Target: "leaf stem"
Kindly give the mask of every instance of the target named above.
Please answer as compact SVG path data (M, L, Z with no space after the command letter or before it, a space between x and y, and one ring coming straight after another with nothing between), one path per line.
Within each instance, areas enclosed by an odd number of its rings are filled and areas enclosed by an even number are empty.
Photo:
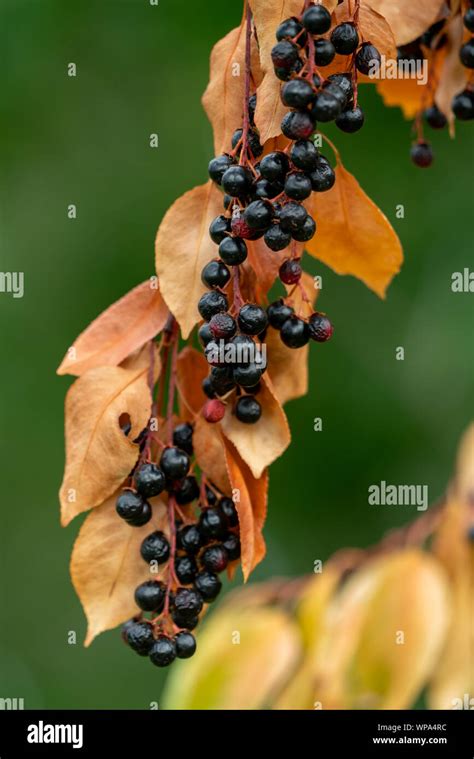
M245 50L245 68L244 91L243 116L242 138L241 139L242 144L239 164L243 165L248 162L248 138L250 127L249 102L250 94L251 64L251 46L252 24L252 14L248 0L246 6L246 27Z

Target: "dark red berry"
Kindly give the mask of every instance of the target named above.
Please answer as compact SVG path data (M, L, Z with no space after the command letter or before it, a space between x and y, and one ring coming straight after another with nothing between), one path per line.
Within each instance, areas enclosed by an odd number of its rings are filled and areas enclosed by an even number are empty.
M327 9L322 5L318 4L319 5L312 5L308 8L305 11L302 18L302 25L312 34L324 34L331 28L331 15Z
M235 237L242 238L248 240L253 240L257 239L262 236L263 232L259 230L251 229L245 220L243 216L234 216L231 224L232 232Z
M166 636L162 635L157 638L157 639L152 646L149 653L149 658L154 665L160 667L167 667L176 659L176 646L174 641Z
M225 312L214 314L209 323L209 328L214 338L219 339L229 339L235 335L237 328L236 322L230 314Z
M145 611L153 611L160 612L164 605L166 592L164 584L159 581L151 580L143 583L136 588L135 593L135 601L139 608Z
M248 254L246 243L241 238L233 237L227 237L219 244L219 255L226 265L241 265L246 259Z
M264 331L268 322L265 310L261 307L255 304L246 304L240 308L238 316L238 324L241 331L247 335L257 335Z
M429 126L434 129L443 129L447 124L447 120L444 114L440 110L436 104L434 104L428 108L424 112L424 117Z
M302 347L308 343L310 336L308 324L304 321L295 315L294 315L285 321L280 330L280 333L282 340L286 346L294 349Z
M353 22L344 22L334 28L331 34L331 41L335 49L337 54L344 55L349 55L356 51L359 44L359 35Z
M225 570L229 561L227 552L223 545L218 543L219 544L214 544L205 549L201 557L201 561L204 568L211 572L218 574Z
M300 263L300 259L295 258L291 259L288 259L282 263L279 270L279 274L280 280L284 283L289 285L294 284L300 281L302 274L302 269Z
M381 56L376 47L369 43L363 43L359 49L356 56L356 67L362 74L375 76L379 70L381 62Z
M315 124L308 112L302 111L291 111L285 115L281 123L281 128L284 135L292 140L307 139L313 132L315 128Z
M220 422L223 418L225 414L226 407L224 403L217 399L213 399L207 401L203 407L202 412L203 418L209 423L216 423Z
M363 127L365 118L364 113L361 108L358 106L344 111L337 117L335 122L337 127L346 133L355 133Z
M311 339L312 339L318 342L325 342L332 337L334 329L332 324L325 314L318 312L311 315L308 325Z
M410 152L411 158L415 165L421 168L427 168L432 164L434 157L432 148L430 144L425 142L420 142L413 145Z
M248 395L239 398L236 404L235 410L235 414L238 420L246 424L253 424L259 421L262 414L262 408L259 402L252 396Z
M270 304L267 309L267 314L270 325L274 328L279 330L287 319L294 314L294 309L286 304L280 299Z
M148 563L152 561L158 562L159 564L164 563L168 560L170 553L170 546L167 538L162 531L155 531L146 537L141 544L140 552L143 559Z
M279 224L273 224L267 231L264 236L264 241L269 248L274 251L279 251L284 249L290 245L291 241L291 234L283 230Z
M227 311L228 307L228 301L226 295L218 291L211 291L213 292L204 293L201 297L198 303L198 310L202 318L208 321L211 319L214 314L221 312ZM225 238L229 240L233 238Z

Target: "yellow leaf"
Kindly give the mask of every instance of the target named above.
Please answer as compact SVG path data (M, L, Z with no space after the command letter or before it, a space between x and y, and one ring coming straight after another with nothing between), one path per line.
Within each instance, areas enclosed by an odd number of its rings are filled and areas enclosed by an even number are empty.
M66 463L64 477L60 492L61 508L61 521L64 527L78 514L99 505L117 489L128 475L137 460L140 448L133 441L147 425L151 409L151 395L148 383L148 366L130 370L119 367L103 367L90 370L76 381L69 390L66 399ZM127 437L118 424L121 414L128 414L131 421L131 429Z
M140 348L163 329L169 316L169 312L157 288L152 286L152 282L148 280L135 288L107 309L85 329L70 348L57 371L59 375L69 374L80 376L90 369L102 366L117 366L130 354Z
M167 212L158 230L155 247L156 251L156 268L159 279L161 293L168 307L180 325L183 338L187 338L195 324L200 320L197 305L200 297L206 290L201 281L201 271L205 264L217 254L217 248L209 236L209 224L222 210L222 195L214 183L210 181L204 185L196 187L177 200Z
M119 518L115 510L115 503L118 493L115 494L92 512L84 521L73 549L70 566L72 581L84 609L88 622L88 629L85 643L87 647L99 633L113 628L140 612L134 601L134 590L140 584L152 578L148 564L140 557L140 546L145 537L155 530L162 528L166 507L157 499L152 499L153 515L151 521L139 528L131 527Z
M174 667L168 680L164 700L164 709L197 709L206 710L219 709L236 710L265 708L266 704L279 689L291 672L299 653L299 643L297 629L285 613L275 608L247 608L237 605L226 604L206 621L203 630L198 636L196 655L192 659Z
M306 250L313 256L332 268L337 274L350 274L357 277L382 298L394 275L398 273L403 259L401 244L393 228L384 214L364 192L354 177L339 163L336 168L336 181L334 187L326 193L313 193L313 203L312 214L318 223L318 230L315 236L306 246Z
M248 425L243 424L234 416L231 403L227 408L225 415L221 423L222 430L226 438L231 441L238 451L240 455L249 467L254 477L259 478L264 470L278 458L287 448L291 440L291 436L286 416L277 397L269 376L265 373L262 378L261 389L258 398L262 408L262 415L256 424Z

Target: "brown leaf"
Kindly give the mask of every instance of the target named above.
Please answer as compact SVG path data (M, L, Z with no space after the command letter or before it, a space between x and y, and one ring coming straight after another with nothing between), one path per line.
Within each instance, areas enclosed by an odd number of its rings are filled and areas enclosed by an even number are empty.
M376 81L377 90L381 96L385 105L389 107L400 107L406 119L413 119L421 109L427 97L427 85L418 85L416 79L411 78L409 79L382 79Z
M150 567L140 558L140 545L144 538L155 530L163 528L165 507L158 499L153 499L153 519L141 528L131 527L118 517L115 510L115 501L118 493L116 493L92 512L84 521L73 549L70 568L72 581L85 612L88 622L88 629L84 646L88 646L99 633L111 629L135 615L139 610L134 601L134 590L140 584L154 577L150 572Z
M166 323L169 312L154 281L148 280L136 287L106 310L81 333L67 353L57 371L59 375L69 374L80 376L90 369L102 366L117 366L130 354L141 347L162 330Z
M139 449L133 441L145 427L149 419L151 407L151 396L148 384L148 367L142 368L133 371L118 367L103 367L90 370L76 381L69 390L66 400L66 463L64 477L60 492L61 508L61 521L64 527L78 514L99 505L118 488L127 476L137 460ZM119 419L122 414L129 414L131 421L131 431L126 437L119 426Z
M245 79L245 41L246 33L244 18L241 25L230 32L214 46L211 54L209 83L202 98L202 103L213 129L215 154L218 155L230 149L232 133L242 125L243 114ZM258 55L254 38L252 44L252 70L255 86L259 83L260 77Z
M245 582L254 568L263 558L266 550L262 532L266 517L267 509L268 485L268 475L266 471L261 477L256 478L242 459L236 449L229 441L223 438L226 464L229 478L233 493L237 493L238 497L235 503L239 518L240 536L242 551L241 558L243 575Z
M185 340L200 318L197 308L198 299L206 291L200 277L203 266L217 254L217 248L210 238L208 231L210 223L222 211L222 195L214 183L210 181L204 185L196 187L177 200L167 212L158 230L155 247L156 251L156 266L163 298L179 324Z
M271 55L271 50L276 43L275 32L279 24L288 17L301 14L302 6L301 0L280 0L276 2L270 2L266 0L249 0L259 43L261 67L263 74L263 80L257 91L257 105L255 117L256 126L260 133L260 140L263 145L268 140L281 134L280 124L287 109L281 102L280 95L280 82L275 75Z
M434 98L435 102L448 119L451 135L454 136L454 127L455 117L451 107L454 96L465 89L468 79L468 71L461 63L459 56L459 51L462 44L464 27L460 14L451 20L446 27L447 41L444 54L437 77L439 83L436 89Z
M393 228L386 217L364 192L354 177L339 163L336 168L336 183L329 192L313 194L313 213L318 225L318 230L315 236L306 246L306 250L314 257L322 261L339 274L350 274L357 277L381 297L385 297L385 292L393 277L399 271L403 258L401 244Z
M209 366L203 354L190 346L186 346L180 353L177 360L177 385L179 390L180 398L184 406L193 416L199 413L207 398L202 389L202 382L209 372ZM185 413L185 409L181 408L182 412Z
M270 378L265 374L262 379L262 388L259 394L258 399L262 407L262 416L256 424L246 425L238 421L233 413L230 403L221 424L225 437L233 443L242 458L246 462L255 478L259 478L264 470L280 456L289 445L291 438L290 432L286 416L277 398Z
M297 350L289 348L282 342L279 332L269 327L265 340L267 347L268 368L267 370L272 382L276 397L282 405L289 401L306 395L308 390L308 361L309 345ZM305 291L313 306L317 295L314 279L308 273L303 273L301 281ZM291 299L291 304L298 314L302 305L301 290L297 289ZM308 310L303 311L304 316L308 316Z
M362 0L360 9L358 30L362 42L371 42L386 59L396 59L397 55L396 44L393 32L383 13L378 10L372 0L368 3ZM344 2L337 6L334 12L334 23L339 24L353 18L353 13L355 5L353 1L344 0Z
M370 0L369 5L386 19L393 32L397 45L404 45L416 39L434 23L441 16L444 5L444 0L407 0L374 0Z
M206 476L208 480L212 483L225 495L230 496L231 487L226 467L225 459L223 455L223 444L219 424L210 424L204 420L202 416L197 416L194 425L193 444L196 461L201 470Z

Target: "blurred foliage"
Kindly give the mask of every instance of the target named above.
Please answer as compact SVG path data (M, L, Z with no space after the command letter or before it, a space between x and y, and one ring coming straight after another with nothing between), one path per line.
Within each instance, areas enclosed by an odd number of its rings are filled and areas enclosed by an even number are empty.
M81 519L64 531L59 526L57 492L63 468L63 400L68 381L54 376L55 369L70 342L98 313L153 271L153 240L163 213L178 196L204 179L212 151L210 130L200 104L212 44L241 20L241 4L210 0L197 8L182 0L151 6L144 0L3 0L0 30L4 61L0 107L1 195L1 270L25 272L25 296L22 300L0 293L0 317L4 327L1 398L3 493L1 571L3 623L0 635L1 696L24 697L26 708L145 708L160 699L165 675L126 651L117 632L102 635L87 652L82 647L86 623L68 576L68 556ZM454 449L473 404L472 357L472 294L451 294L451 274L469 265L472 250L470 157L474 144L471 124L460 124L455 143L444 134L433 135L437 161L429 173L416 170L408 160L410 129L397 110L386 110L370 87L362 95L367 113L367 127L354 137L333 133L345 163L394 224L405 247L406 262L383 303L354 279L339 277L311 260L306 268L325 277L319 306L331 313L336 326L335 340L311 352L311 394L287 407L294 437L292 447L272 469L267 536L269 552L254 579L310 573L315 559L325 559L341 546L373 544L386 529L415 517L412 507L375 507L367 505L367 487L379 481L428 484L431 501L443 491ZM159 133L160 149L149 149L149 134ZM78 77L68 78L66 71L69 61L77 63ZM313 433L313 417L323 417L323 433ZM69 203L78 204L77 220L66 218ZM394 360L397 345L405 346L405 362ZM68 630L77 632L77 645L67 644ZM397 221L394 208L405 205L405 218Z

